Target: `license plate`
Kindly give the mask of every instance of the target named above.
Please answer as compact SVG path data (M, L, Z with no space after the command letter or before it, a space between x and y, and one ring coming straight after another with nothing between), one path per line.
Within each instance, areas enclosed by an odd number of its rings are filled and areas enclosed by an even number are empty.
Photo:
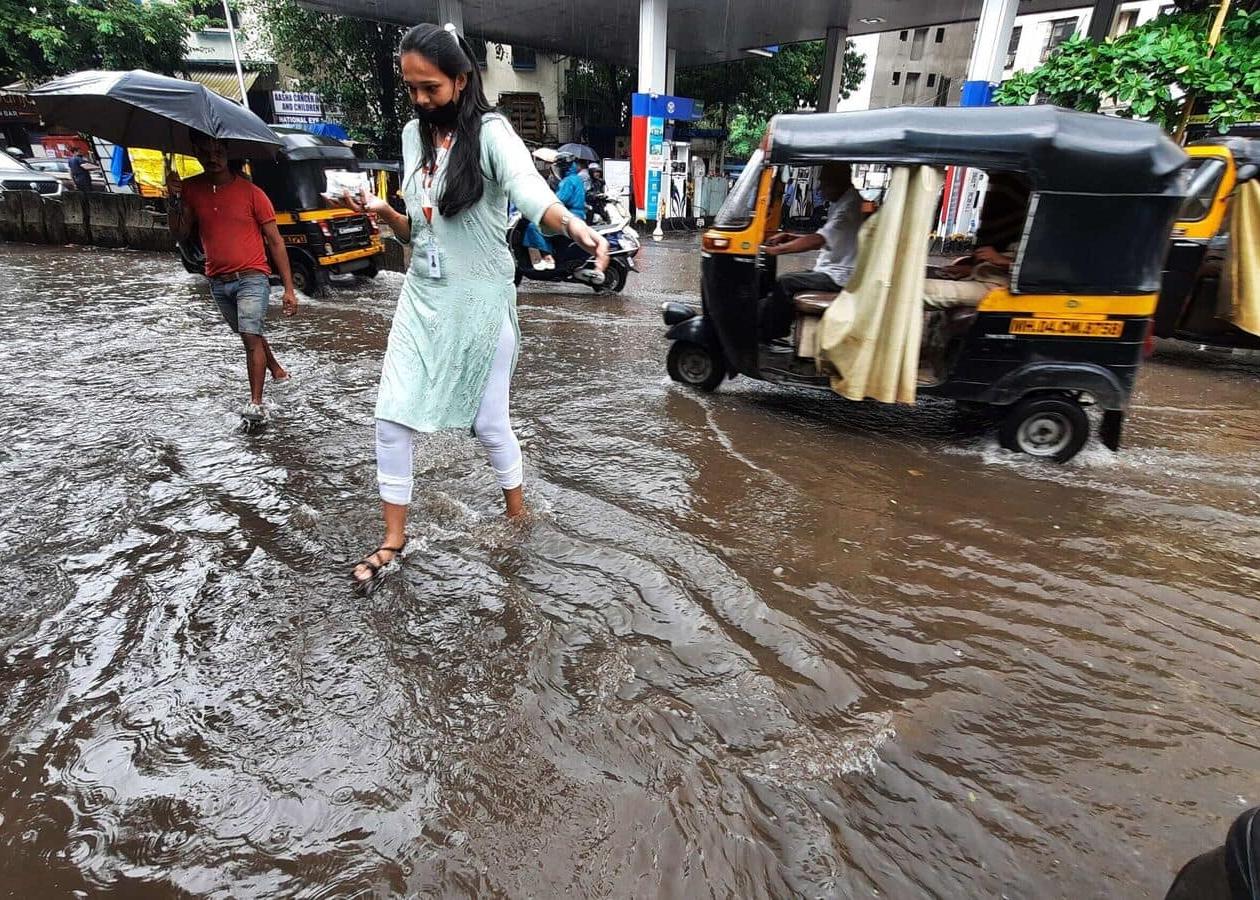
M1119 338L1122 334L1124 322L1115 320L1092 321L1088 320L1049 318L1016 318L1011 320L1009 333L1016 334L1107 338Z

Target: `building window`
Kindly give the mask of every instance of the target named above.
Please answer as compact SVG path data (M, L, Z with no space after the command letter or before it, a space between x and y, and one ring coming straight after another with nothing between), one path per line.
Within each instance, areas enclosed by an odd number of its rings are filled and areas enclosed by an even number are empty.
M935 86L937 77L935 73L931 73L927 75L926 86L930 88Z
M908 31L902 30L899 35L899 40L902 42L906 42L908 37Z
M536 53L535 50L517 45L512 45L512 66L514 70L523 71L534 71L537 67Z
M928 30L927 28L917 28L914 32L913 38L911 43L910 58L913 61L921 60L924 52Z
M919 81L920 73L907 73L902 98L903 105L910 105L915 103L917 98L917 88Z
M1047 41L1041 56L1041 61L1045 61L1056 48L1075 34L1078 21L1076 17L1053 20L1050 24L1050 29Z
M935 43L939 44L943 43L944 39L945 31L943 27L937 27L935 35Z
M892 72L891 83L892 85L896 85L900 84L901 74L899 71Z
M1016 26L1012 29L1011 36L1006 53L1005 69L1013 69L1016 62L1017 53L1022 33L1022 26Z
M204 16L209 20L205 26L206 30L227 30L227 24L223 3L218 0L197 0L193 5L193 15ZM240 28L239 14L236 9L232 9L232 23L234 28Z
M1158 11L1158 15L1168 15L1176 12L1177 8L1174 4L1167 4L1160 7Z
M1124 10L1119 15L1115 29L1114 36L1119 36L1124 34L1131 30L1135 26L1138 13L1138 10Z
M487 67L488 51L488 45L486 40L482 38L468 37L467 40L469 45L473 52L473 56L474 60L479 67L483 69Z

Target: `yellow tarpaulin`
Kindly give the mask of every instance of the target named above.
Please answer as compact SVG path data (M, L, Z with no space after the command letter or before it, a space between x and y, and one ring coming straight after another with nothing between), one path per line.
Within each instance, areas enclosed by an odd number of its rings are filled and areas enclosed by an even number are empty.
M137 148L129 148L128 150L136 183L150 191L141 191L147 194L151 191L160 196L165 194L166 170L166 159L168 155L161 151ZM202 173L203 169L195 158L176 154L173 158L172 168L183 178L189 178Z
M1233 199L1231 232L1222 287L1230 310L1230 320L1235 326L1260 337L1260 181L1252 180L1237 187Z
M840 373L831 379L834 392L853 400L911 403L915 402L929 234L942 179L941 173L932 167L894 168L884 206L861 229L856 267L844 290L823 315L819 335L819 352Z

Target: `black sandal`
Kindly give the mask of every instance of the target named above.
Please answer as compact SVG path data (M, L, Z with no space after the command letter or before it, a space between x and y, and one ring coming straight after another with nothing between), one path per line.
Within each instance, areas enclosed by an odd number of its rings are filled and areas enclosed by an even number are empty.
M351 579L357 589L366 589L377 583L383 569L395 561L407 545L409 539L405 538L399 547L392 547L382 545L355 563L351 572ZM371 561L371 558L382 552L390 552L394 554L389 561L379 564ZM366 567L371 573L368 578L360 579L355 574L360 566Z

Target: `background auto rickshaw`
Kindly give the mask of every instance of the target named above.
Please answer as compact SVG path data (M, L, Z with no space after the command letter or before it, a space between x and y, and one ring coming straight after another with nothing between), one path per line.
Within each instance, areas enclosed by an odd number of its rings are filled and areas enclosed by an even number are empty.
M1187 198L1174 228L1155 317L1155 335L1217 346L1260 349L1260 285L1252 278L1231 276L1231 270L1245 269L1248 255L1253 269L1260 254L1260 238L1255 217L1260 205L1260 140L1241 137L1224 137L1198 141L1187 148L1192 174Z
M282 148L274 160L250 162L249 176L268 196L276 211L276 222L287 248L295 288L308 296L318 296L333 274L350 274L371 278L379 272L379 259L384 250L376 218L343 208L326 208L321 196L326 187L326 170L359 171L359 161L343 142L297 129L273 127L282 140ZM185 268L191 272L204 272L204 257L199 242L194 239L180 243L180 252Z
M673 379L707 391L734 375L834 390L849 399L913 403L918 394L950 398L969 408L997 412L1003 446L1058 461L1070 459L1088 440L1090 423L1084 407L1093 403L1103 411L1100 437L1109 448L1118 449L1123 418L1152 321L1169 234L1185 195L1186 154L1153 124L1044 107L898 108L849 113L777 116L702 242L702 312L673 302L662 308L671 345L666 367ZM780 226L783 167L834 162L889 164L893 178L883 208L862 227L857 268L843 292L798 294L791 352L772 345L761 332L760 309L774 286L778 259L763 252L762 243ZM930 303L925 268L941 182L939 166L968 166L1021 179L1029 187L1008 284L985 285L971 303ZM874 380L861 370L876 366Z

